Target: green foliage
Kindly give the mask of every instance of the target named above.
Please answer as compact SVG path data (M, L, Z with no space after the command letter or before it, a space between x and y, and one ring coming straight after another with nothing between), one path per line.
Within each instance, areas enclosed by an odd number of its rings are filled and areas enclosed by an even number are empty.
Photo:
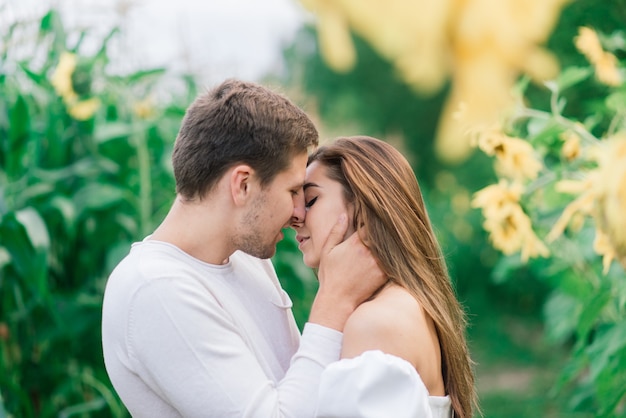
M545 416L616 416L624 414L624 364L626 357L623 339L626 280L623 271L616 267L603 277L601 262L589 245L593 240L592 229L588 224L574 241L559 241L558 256L523 263L519 255L504 256L492 248L482 230L482 219L477 211L468 210L468 196L496 179L490 158L478 152L461 166L449 167L437 161L433 152L434 132L446 91L429 98L416 96L396 75L391 65L378 55L364 41L353 35L358 59L356 67L347 74L338 74L326 67L316 48L316 37L313 29L308 28L300 32L293 46L284 52L290 67L286 82L313 98L324 127L332 136L362 134L378 136L400 147L413 165L460 298L467 307L470 321L469 337L473 352L479 353L478 380L489 380L486 375L515 366L523 352L536 363L537 376L546 368L565 367L562 373L546 369L545 381L539 383L541 390L528 389L504 395L495 388L480 387L485 416L525 416L545 410ZM609 95L609 89L595 81L586 59L573 45L579 26L594 27L603 34L603 43L615 51L616 57L624 63L623 33L626 16L626 0L599 2L591 0L578 0L567 5L548 44L565 69L558 79L559 94L556 100L544 86L526 83L523 87L527 107L548 116L532 120L516 133L525 139L532 135L534 143L547 155L559 149L563 141L557 137L565 129L550 116L553 104L571 121L582 121L594 135L600 136L610 128L616 109L626 103L626 96L622 89ZM564 204L565 198L552 187L538 184L533 221L540 215L546 222L537 233L543 238L560 214L551 208ZM544 337L521 341L513 347L500 343L506 338L515 339L513 323L525 324L529 321L539 322ZM535 352L540 343L559 356L556 360ZM503 316L512 319L495 332L494 328ZM520 407L520 403L542 406L534 410ZM559 162L552 154L547 163ZM491 368L494 358L504 359Z
M500 271L505 280L512 280L517 271L528 268L551 288L543 309L546 337L550 342L568 347L570 356L552 388L553 395L567 393L569 409L578 413L592 412L598 417L622 416L626 411L626 275L622 265L596 254L593 244L599 234L607 234L613 218L603 208L604 193L611 193L611 199L624 203L624 190L601 188L615 176L625 181L624 174L609 169L623 163L623 153L614 155L604 149L605 142L626 132L626 83L621 82L612 87L601 84L595 76L601 69L586 63L582 66L566 67L555 81L546 83L546 110L520 106L506 126L506 134L527 140L541 157L544 167L539 178L526 185L520 203L533 221L533 228L549 238L550 259L534 261L525 266L509 257L501 257L494 272ZM612 36L614 48L609 50L622 58L626 52L626 39L623 32L615 32ZM567 92L581 88L595 90L591 100L569 106L570 100L579 96ZM558 188L561 180L583 186L578 192L565 193ZM564 232L555 234L561 216L572 221L563 226ZM567 140L576 146L566 151ZM626 60L622 59L622 64L616 63L623 71ZM613 217L623 217L623 213L612 213ZM613 159L622 162L606 164ZM601 218L606 225L599 224Z
M277 254L272 260L283 289L287 292L293 303L292 311L298 325L301 330L308 319L310 308L317 290L317 280L312 269L304 265L302 258L302 254L298 248L294 230L290 229L285 231L285 238L277 245Z
M93 56L83 53L82 42L90 37L88 33L67 33L57 12L52 10L37 22L17 22L3 34L0 62L0 395L5 408L0 408L0 416L38 417L59 416L127 416L125 409L112 389L104 369L100 338L101 299L108 274L129 248L130 243L146 235L169 207L174 191L169 155L184 108L177 101L186 105L194 93L188 81L179 98L168 98L167 104L159 107L149 106L149 94L164 77L164 71L159 69L124 75L107 74L107 44L117 31L102 39L100 49ZM69 52L76 56L76 65L71 74L71 89L75 96L59 93L53 81L63 54ZM97 99L95 111L76 116L72 107L88 99Z

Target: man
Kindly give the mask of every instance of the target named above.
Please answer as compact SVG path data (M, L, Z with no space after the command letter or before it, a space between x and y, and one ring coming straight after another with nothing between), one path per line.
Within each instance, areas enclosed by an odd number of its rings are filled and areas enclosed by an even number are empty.
M306 417L314 415L317 387L322 369L339 357L343 325L353 310L382 284L382 275L370 253L355 234L339 245L348 226L344 215L338 221L324 249L319 271L320 286L301 337L290 310L291 301L281 288L269 258L274 255L277 242L283 237L281 230L294 222L301 222L306 214L302 192L308 150L318 143L318 133L309 118L286 98L256 84L229 80L199 98L188 108L175 144L172 158L176 183L176 198L166 218L151 236L133 245L129 254L110 275L104 297L102 332L105 366L115 388L133 417Z

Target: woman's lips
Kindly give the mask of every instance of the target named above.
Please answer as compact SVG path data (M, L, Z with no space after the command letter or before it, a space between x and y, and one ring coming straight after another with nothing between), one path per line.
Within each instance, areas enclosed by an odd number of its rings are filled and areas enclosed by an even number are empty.
M308 241L309 237L301 236L302 235L297 235L296 238L297 242L299 243L298 248L301 248L303 244L307 241Z

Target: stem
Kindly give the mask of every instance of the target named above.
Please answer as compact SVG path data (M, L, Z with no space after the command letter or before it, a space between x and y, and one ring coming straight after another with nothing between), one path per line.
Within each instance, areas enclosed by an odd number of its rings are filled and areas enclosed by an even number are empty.
M140 233L142 237L146 236L149 232L151 225L152 190L151 185L150 158L147 143L145 130L139 130L134 136L134 142L136 147L138 162L140 183L139 196Z
M537 190L544 187L555 180L557 177L555 172L550 171L529 185L525 190L524 194L529 195L533 193Z
M555 89L551 89L550 106L552 113L553 114L555 118L561 116L561 113L558 107L558 94L559 92L557 87L553 88Z
M105 400L101 398L98 398L91 401L67 407L59 412L59 418L67 418L79 414L83 414L97 410L102 409L106 404Z
M607 136L611 136L617 132L619 126L619 122L623 119L625 118L625 112L618 112L612 119L608 129L607 130Z
M113 394L111 390L104 384L95 378L91 373L86 373L84 370L81 374L82 381L96 390L100 393L106 405L108 405L114 417L123 417L124 415L123 411L120 407Z
M578 124L575 123L559 114L553 114L548 112L525 108L516 115L516 119L533 118L542 119L547 121L553 119L560 125L575 132L584 140L590 144L597 144L600 140Z

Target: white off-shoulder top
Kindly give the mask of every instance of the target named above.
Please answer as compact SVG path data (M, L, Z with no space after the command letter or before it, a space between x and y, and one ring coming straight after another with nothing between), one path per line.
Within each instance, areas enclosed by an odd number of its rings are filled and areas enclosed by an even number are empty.
M418 373L410 363L398 357L375 350L365 352L357 357L338 361L330 364L322 374L320 385L316 417L321 418L448 418L453 417L450 396L430 396Z

